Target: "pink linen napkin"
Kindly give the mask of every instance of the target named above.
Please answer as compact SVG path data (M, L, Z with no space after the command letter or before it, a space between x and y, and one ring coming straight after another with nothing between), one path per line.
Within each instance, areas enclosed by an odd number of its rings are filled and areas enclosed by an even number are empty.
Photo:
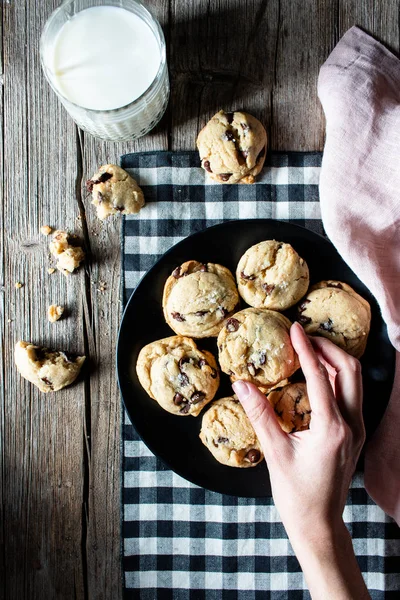
M344 259L377 299L387 326L390 339L396 350L396 374L390 402L380 426L366 448L365 483L367 491L377 504L400 524L400 206L400 61L382 45L357 27L352 27L342 38L320 70L318 85L318 92L326 117L326 142L322 163L320 182L320 198L323 223L327 234Z

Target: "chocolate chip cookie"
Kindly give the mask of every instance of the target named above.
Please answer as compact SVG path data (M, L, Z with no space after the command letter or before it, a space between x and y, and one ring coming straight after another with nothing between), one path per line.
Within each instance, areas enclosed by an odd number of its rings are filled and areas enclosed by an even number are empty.
M163 295L163 307L165 319L175 333L196 338L210 337L218 335L224 321L238 308L239 298L234 278L230 271L222 265L210 263L206 264L191 260L174 269L171 275L166 282Z
M254 467L263 459L263 455L260 444L252 426L242 406L235 396L220 399L214 402L204 415L202 419L202 426L199 438L219 463L229 466L243 468Z
M254 183L256 177L262 169L266 157L267 135L264 127L256 118L244 112L238 111L226 113L222 110L215 114L200 132L197 139L197 144L203 169L207 171L212 179L221 183Z
M274 409L281 427L285 432L290 433L297 431L301 431L309 428L311 417L311 409L308 397L306 383L299 382L287 385L279 389L270 392L267 397Z
M275 311L252 308L248 308L237 313L226 321L218 337L219 359L222 371L230 375L232 381L242 379L253 383L258 386L268 388L291 376L299 367L298 359L290 340L289 330L291 325L290 321L283 315Z
M23 377L35 385L43 392L57 391L73 383L77 377L85 360L85 356L72 356L65 352L49 350L49 349L37 346L25 341L18 341L15 347L15 362L18 370Z
M308 335L319 335L327 338L354 357L359 358L364 354L370 328L371 312L369 303L352 289L348 284L337 281L327 280L318 283L312 287L306 297L300 304L298 308L298 320L303 326Z
M98 219L104 220L112 215L120 213L125 215L138 213L144 205L144 196L142 191L135 180L124 170L116 165L108 164L100 167L98 171L86 184L88 190L92 195L92 204L96 206Z
M306 293L309 285L309 272L308 267L304 259L300 257L290 244L271 240L258 243L247 250L238 263L236 275L239 293L248 305L258 308L267 308L277 310L284 310L296 304Z
M212 354L207 351L200 351L192 339L181 336L171 336L148 344L139 353L136 368L140 383L152 399L156 400L163 409L175 415L184 416L188 415L197 416L205 405L212 400L219 386L219 374L217 364Z

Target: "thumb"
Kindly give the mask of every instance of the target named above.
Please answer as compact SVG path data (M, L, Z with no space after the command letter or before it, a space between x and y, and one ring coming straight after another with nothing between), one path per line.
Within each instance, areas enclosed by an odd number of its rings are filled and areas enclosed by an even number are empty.
M240 380L232 384L233 389L240 401L255 431L266 456L270 455L273 450L283 451L288 443L288 437L281 428L278 422L273 408L264 394L253 384Z

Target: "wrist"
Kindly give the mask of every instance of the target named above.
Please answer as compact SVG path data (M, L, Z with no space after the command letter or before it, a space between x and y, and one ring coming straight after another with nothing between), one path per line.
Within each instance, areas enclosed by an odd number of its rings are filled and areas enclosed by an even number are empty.
M289 537L306 579L313 600L325 600L325 598L335 598L335 600L364 600L370 598L361 574L353 549L351 537L341 517L335 522L326 522L318 524L300 537L297 533L294 537Z

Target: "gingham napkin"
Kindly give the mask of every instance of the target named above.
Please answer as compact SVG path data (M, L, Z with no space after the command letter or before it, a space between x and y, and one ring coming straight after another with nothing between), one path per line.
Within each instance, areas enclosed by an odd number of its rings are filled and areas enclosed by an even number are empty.
M147 448L139 438L124 411L123 438L123 563L126 599L155 600L296 600L310 597L298 563L271 499L251 499L226 496L197 487L166 468ZM206 180L195 152L151 152L122 156L121 166L131 172L145 193L146 205L137 216L127 217L124 222L123 257L124 296L126 300L146 271L173 245L190 234L226 220L246 218L270 218L291 221L323 234L318 197L318 186L321 157L319 153L269 154L261 176L255 185L218 185ZM368 587L373 599L399 598L400 589L400 533L396 525L369 498L364 489L362 475L356 474L350 491L344 517L353 538L355 550Z

